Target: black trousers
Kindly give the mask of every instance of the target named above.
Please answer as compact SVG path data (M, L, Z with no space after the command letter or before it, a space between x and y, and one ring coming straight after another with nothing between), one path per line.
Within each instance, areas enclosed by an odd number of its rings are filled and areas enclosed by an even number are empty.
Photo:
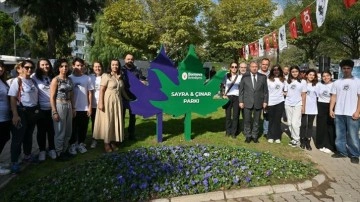
M135 114L133 114L130 106L128 102L128 101L123 100L123 115L122 113L123 119L123 123L125 120L126 109L128 109L129 113L129 120L128 131L129 137L133 137L135 134L135 130L136 118Z
M2 151L7 142L10 140L10 131L11 121L7 121L3 122L0 122L0 129L1 133L0 138L0 155Z
M336 137L334 119L329 116L329 108L330 104L328 103L317 102L318 110L318 114L316 122L316 128L315 145L317 149L325 147L333 151L336 151L335 142Z
M272 106L268 106L268 116L269 126L268 139L272 139L274 140L281 139L282 132L281 125L281 120L284 110L284 102L282 102L280 103Z
M246 137L251 137L255 139L258 138L259 130L259 126L261 111L262 113L262 108L258 109L252 108L244 108L244 133ZM253 120L252 123L252 128L251 125L251 120Z
M316 115L311 115L303 114L301 120L300 134L300 138L310 138L312 137L313 127L313 123Z
M92 134L94 130L94 124L96 116L96 112L97 108L92 108L91 120L92 124Z
M41 115L37 122L37 140L40 152L41 151L45 151L46 149L46 141L48 138L48 142L49 150L53 150L55 149L54 142L54 128L53 121L51 117L52 116L51 111L52 110L40 110L40 113Z
M226 134L229 135L235 136L239 134L239 118L240 112L239 101L239 97L237 96L229 95L228 97L230 105L229 103L228 107L225 109L226 119L225 126L226 130Z
M78 144L83 143L84 143L86 138L88 126L89 118L87 115L87 111L76 111L76 115L73 119L72 128L72 134L71 138L69 142L70 145L76 143L77 140Z

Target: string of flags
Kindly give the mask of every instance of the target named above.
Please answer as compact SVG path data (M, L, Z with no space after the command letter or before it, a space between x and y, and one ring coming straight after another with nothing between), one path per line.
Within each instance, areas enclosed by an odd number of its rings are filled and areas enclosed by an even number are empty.
M278 30L266 35L255 41L243 46L239 51L240 57L248 61L249 56L256 57L261 57L265 56L265 53L270 51L272 49L270 48L282 50L287 47L286 27L284 23ZM311 18L311 11L310 6L316 2L316 21L317 27L321 27L325 21L328 3L328 0L316 0L301 11L300 15L302 30L304 34L309 33L313 31L313 21ZM297 18L295 17L288 22L287 26L288 26L291 38L294 39L298 38L297 22ZM344 4L347 9L354 5L358 0L343 0Z

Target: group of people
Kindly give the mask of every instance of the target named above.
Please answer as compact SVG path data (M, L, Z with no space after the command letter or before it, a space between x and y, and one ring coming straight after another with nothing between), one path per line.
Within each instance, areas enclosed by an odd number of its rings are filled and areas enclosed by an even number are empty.
M87 135L89 118L92 122L92 141L90 147L95 148L98 140L104 140L104 150L109 153L118 149L118 144L125 140L124 125L125 109L129 110L129 116L128 139L134 139L135 131L135 117L130 108L129 101L134 100L135 96L129 90L128 74L133 74L140 80L144 78L141 72L134 64L134 56L128 53L124 60L126 65L122 66L117 58L110 61L110 66L106 72L100 61L93 62L92 69L93 73L88 75L84 60L79 58L74 58L71 64L72 69L67 59L58 59L53 66L48 59L44 58L39 59L36 66L31 60L25 60L14 66L18 76L8 80L4 64L0 62L0 153L7 142L11 138L10 151L11 157L10 169L0 164L0 174L16 173L20 171L20 155L23 151L24 156L21 162L34 162L45 161L47 155L52 159L67 160L79 153L87 152L85 141ZM33 133L36 125L37 131L36 137L39 148L39 155L35 157L32 153Z
M260 69L258 62L252 61L248 64L244 62L238 64L234 62L229 65L229 71L224 78L221 84L221 96L229 101L223 107L225 111L225 135L234 138L239 134L242 127L246 143L258 143L260 136L260 125L261 115L263 115L263 133L269 143L281 143L282 133L287 131L291 139L289 146L298 147L312 151L311 142L313 135L313 125L316 116L315 147L321 151L327 153L333 153L332 157L336 158L349 157L352 163L359 163L360 149L359 131L360 99L360 79L355 78L351 73L355 63L351 60L344 60L339 63L344 77L333 82L331 72L326 70L321 73L321 81L319 82L316 70L294 66L282 68L278 63L270 68L270 62L269 58L263 58L260 63ZM240 113L242 113L243 121L241 125L239 119ZM282 126L285 121L285 127Z

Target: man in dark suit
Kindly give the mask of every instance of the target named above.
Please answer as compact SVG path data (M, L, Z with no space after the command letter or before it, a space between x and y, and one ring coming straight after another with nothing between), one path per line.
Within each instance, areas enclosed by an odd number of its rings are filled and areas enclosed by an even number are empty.
M246 138L245 143L250 143L252 139L254 143L258 143L259 125L261 111L267 107L268 99L268 93L267 78L265 75L258 73L258 63L254 61L250 63L250 73L243 77L240 83L239 88L239 104L240 108L244 109L244 131ZM251 119L253 116L253 124L251 129Z

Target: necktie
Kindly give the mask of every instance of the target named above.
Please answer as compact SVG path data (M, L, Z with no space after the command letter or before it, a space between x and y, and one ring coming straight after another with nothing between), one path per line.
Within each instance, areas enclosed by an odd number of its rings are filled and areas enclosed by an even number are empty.
M255 90L256 79L256 75L254 73L253 78L253 87Z

